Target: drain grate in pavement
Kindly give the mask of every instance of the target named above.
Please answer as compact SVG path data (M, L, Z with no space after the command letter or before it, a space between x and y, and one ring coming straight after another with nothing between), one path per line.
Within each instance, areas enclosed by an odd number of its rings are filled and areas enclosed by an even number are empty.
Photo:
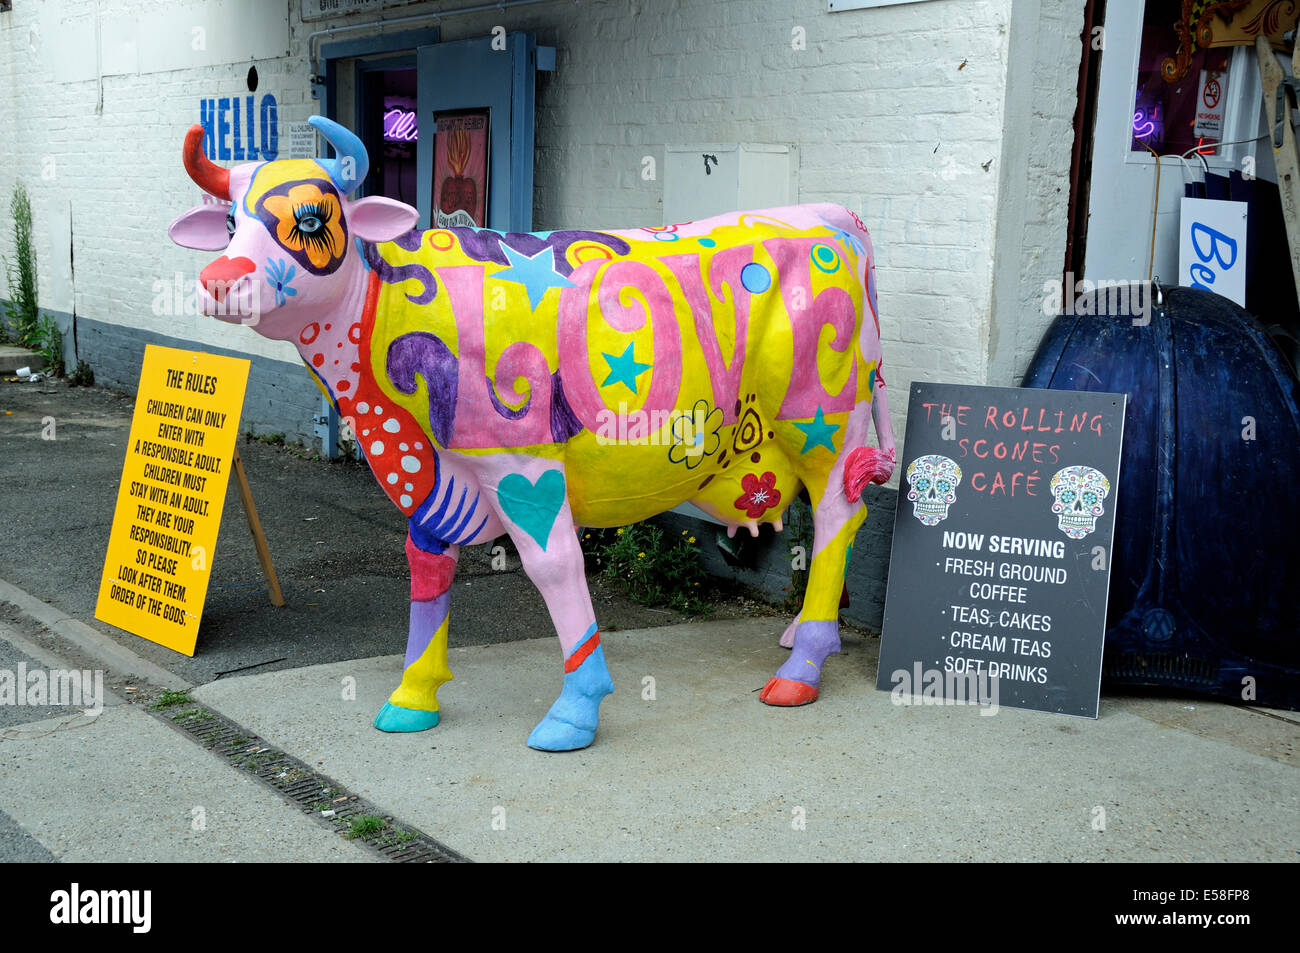
M162 700L149 707L151 712L229 762L233 766L252 775L344 837L362 843L390 861L402 863L469 863L467 859L410 825L380 812L375 806L290 755L270 745L218 713L178 693L165 693Z

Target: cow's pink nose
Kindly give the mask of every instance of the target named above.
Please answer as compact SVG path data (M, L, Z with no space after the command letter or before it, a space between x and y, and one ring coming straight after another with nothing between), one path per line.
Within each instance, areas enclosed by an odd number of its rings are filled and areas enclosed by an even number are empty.
M229 289L243 276L255 270L256 266L251 260L245 257L230 258L222 256L209 264L201 273L200 281L214 299L218 302L222 301Z

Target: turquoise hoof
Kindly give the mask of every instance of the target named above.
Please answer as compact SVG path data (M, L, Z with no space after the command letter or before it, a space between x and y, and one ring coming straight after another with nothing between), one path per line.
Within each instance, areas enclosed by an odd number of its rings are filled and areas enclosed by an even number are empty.
M417 732L432 728L439 723L439 712L435 711L413 710L386 703L372 721L375 727L384 732Z
M601 700L614 689L604 657L603 648L597 640L594 648L575 670L566 673L561 695L529 736L526 743L533 749L547 751L568 751L586 748L593 743L598 725L598 711ZM596 637L596 627L593 623L581 645Z
M583 749L591 745L595 738L596 730L583 728L564 721L548 713L546 717L538 724L527 739L527 745L535 750L550 751L567 751Z

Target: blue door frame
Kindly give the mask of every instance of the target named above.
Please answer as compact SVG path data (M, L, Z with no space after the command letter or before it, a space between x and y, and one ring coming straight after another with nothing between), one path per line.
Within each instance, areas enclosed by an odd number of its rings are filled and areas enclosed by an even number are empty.
M515 31L502 37L487 36L421 47L418 51L418 125L421 130L435 129L434 115L443 111L486 108L490 109L487 227L498 231L530 231L532 218L535 98L534 94L538 52L534 35ZM430 228L433 184L433 136L420 135L417 152L418 200L421 228Z

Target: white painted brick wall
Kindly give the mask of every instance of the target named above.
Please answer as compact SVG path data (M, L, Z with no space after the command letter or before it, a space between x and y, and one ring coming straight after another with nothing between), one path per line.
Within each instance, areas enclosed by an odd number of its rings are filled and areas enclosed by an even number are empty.
M1013 66L1007 94L1008 127L1017 130L1014 143L1010 134L1003 150L1009 160L1003 170L1005 194L999 206L998 277L992 315L988 383L1005 386L1018 385L1042 335L1054 318L1043 313L1044 282L1059 282L1064 268L1069 196L1069 170L1074 139L1073 114L1076 106L1083 23L1083 4L1058 0L1017 0L1014 26L1013 55L1023 56Z
M1043 0L1044 45L1035 59L1033 114L1006 116L1013 0L947 0L829 14L824 0L582 0L453 17L440 23L444 41L487 34L493 25L536 32L540 43L558 47L557 71L538 79L534 228L612 227L661 223L663 182L641 180L642 156L652 155L662 171L665 145L704 141L792 142L800 147L799 201L835 201L857 210L873 233L887 373L901 438L908 384L922 378L978 383L989 381L995 250L1001 203L1024 200L1022 242L1009 252L1024 314L1046 275L1057 274L1064 240L1070 130L1078 52L1068 35L1084 0ZM205 97L243 95L248 62L103 78L103 113L96 113L96 81L59 82L60 67L32 36L39 19L86 20L97 5L91 0L47 0L40 15L29 1L0 16L0 223L0 254L10 253L7 205L14 179L21 178L32 192L41 254L41 303L68 312L74 303L67 260L69 209L75 226L77 314L280 359L297 360L291 348L203 318L152 314L154 280L195 272L207 258L169 243L166 224L198 198L180 163L180 142ZM328 25L354 23L368 15L301 24L295 0L288 3L291 57L258 60L259 91L277 95L282 126L317 111L310 94L306 36ZM1026 124L1032 144L1026 177L1010 189L1003 172L1007 121ZM163 0L99 0L101 17L148 16ZM1010 357L994 356L1010 368L1033 343L1018 336ZM407 17L439 6L413 3L384 12ZM45 156L55 156L56 176L40 177ZM1040 333L1041 311L1019 331ZM806 49L792 48L795 28L802 28Z

